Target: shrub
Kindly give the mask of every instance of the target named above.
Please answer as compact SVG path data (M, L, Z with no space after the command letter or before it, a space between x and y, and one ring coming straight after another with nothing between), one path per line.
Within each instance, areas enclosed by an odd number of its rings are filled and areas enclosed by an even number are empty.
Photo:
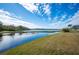
M65 32L70 32L70 29L66 28L63 28L62 31Z

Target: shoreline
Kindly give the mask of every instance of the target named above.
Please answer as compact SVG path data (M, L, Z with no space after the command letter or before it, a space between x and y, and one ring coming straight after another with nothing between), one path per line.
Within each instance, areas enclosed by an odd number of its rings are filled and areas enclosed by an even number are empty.
M41 38L38 39L28 43L18 46L15 48L11 48L13 49L4 52L1 54L8 55L65 55L63 54L67 55L69 55L73 54L71 55L79 54L79 46L78 48L79 44L79 36L78 38L79 34L78 32L72 33L61 33L63 32L56 34L55 35L51 35Z
M22 44L28 43L39 38L41 38L49 35L48 34L45 34L46 33L42 34L42 33L31 34L33 35L27 38L27 37L25 37L26 39L25 40L22 40L22 42L20 42L21 44L16 45L15 47L22 45ZM11 49L14 48L14 47L6 49L0 52L6 51ZM19 41L14 44L19 43ZM22 43L23 41L24 43ZM29 40L29 39L31 39ZM27 34L26 34L27 35ZM21 38L20 38L21 39ZM25 41L25 42L24 41ZM6 46L7 46L7 45Z

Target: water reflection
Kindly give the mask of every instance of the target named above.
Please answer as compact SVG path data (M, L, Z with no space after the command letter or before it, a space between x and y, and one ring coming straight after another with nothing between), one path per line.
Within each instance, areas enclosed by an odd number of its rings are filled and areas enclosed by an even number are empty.
M2 36L3 36L0 32L0 43L2 40Z
M14 33L9 33L10 36L14 36L16 34Z
M35 33L6 33L0 34L0 51L4 51L11 48L15 47L24 43L26 43L30 41L34 40L38 38L40 38L44 36L48 35L48 33L37 33L33 32Z
M21 35L24 33L20 32L18 33Z

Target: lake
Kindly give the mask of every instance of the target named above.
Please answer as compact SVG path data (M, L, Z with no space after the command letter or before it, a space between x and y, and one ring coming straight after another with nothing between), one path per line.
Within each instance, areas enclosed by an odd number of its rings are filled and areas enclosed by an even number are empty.
M0 51L4 51L9 49L12 48L13 48L22 44L29 42L33 40L35 40L39 38L43 38L42 37L50 35L56 33L54 32L50 33L46 32L31 32L33 33L30 32L28 33L11 33L13 34L9 33L6 33L0 34Z

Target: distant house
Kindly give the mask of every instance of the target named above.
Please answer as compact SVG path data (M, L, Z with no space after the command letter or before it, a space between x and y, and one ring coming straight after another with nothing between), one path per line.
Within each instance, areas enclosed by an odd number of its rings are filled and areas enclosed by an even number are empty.
M74 25L73 24L72 29L78 30L79 32L79 25Z

